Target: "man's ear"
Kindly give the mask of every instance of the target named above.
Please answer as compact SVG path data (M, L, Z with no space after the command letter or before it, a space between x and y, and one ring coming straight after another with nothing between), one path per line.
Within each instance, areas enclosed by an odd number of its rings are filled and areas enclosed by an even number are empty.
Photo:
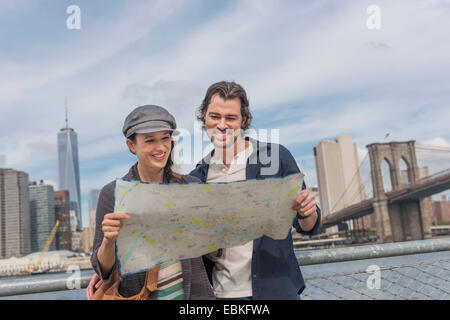
M243 128L247 126L247 117L243 117L241 124L241 129L245 130Z

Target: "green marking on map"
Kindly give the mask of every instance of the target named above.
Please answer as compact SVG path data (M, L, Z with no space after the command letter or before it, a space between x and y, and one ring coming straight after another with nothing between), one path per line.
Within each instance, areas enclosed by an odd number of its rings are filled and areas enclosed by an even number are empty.
M140 230L136 230L133 232L126 233L129 235L133 238L137 236L140 232Z
M163 207L169 208L173 206L175 204L173 203L167 203L163 205L165 206Z
M293 190L289 191L288 195L288 199L289 198L298 191L300 190L300 186L298 185L296 185Z
M211 243L206 246L206 250L207 252L211 252L216 250L218 246L216 242L212 242L214 243Z
M144 240L152 244L152 245L156 245L156 246L160 244L157 240L149 236L144 234L142 237L143 239Z
M236 218L238 213L234 212L232 213L227 217L224 217L223 220L229 224L236 225L240 220Z
M192 218L190 223L194 225L201 226L215 226L215 224L214 223L199 219L192 217L194 218Z
M205 184L205 189L209 191L211 189L211 185L207 184Z

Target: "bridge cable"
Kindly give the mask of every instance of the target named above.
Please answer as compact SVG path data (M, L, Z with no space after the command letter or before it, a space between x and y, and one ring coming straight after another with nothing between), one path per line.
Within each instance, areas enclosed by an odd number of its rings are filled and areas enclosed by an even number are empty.
M368 152L366 155L360 163L353 176L346 188L343 192L339 198L334 204L330 212L330 213L334 212L334 210L339 203L343 198L346 193L352 184L354 180L360 172L360 169L363 163L368 159L369 155Z

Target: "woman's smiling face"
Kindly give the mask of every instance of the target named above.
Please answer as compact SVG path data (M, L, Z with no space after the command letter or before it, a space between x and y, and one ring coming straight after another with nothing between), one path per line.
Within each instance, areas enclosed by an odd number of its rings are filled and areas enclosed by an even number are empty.
M164 169L171 151L171 135L169 131L158 131L160 132L137 134L134 143L132 140L128 139L127 143L131 151L135 153L137 157L139 162L147 167ZM128 143L129 140L132 143Z

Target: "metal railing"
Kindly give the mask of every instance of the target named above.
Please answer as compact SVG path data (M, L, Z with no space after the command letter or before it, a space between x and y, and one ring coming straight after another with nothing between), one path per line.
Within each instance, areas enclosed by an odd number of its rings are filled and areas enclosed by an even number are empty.
M5 278L0 278L0 296L11 296L37 293L61 291L86 288L94 272L93 270L89 270L85 271L82 271L78 273L65 273L45 274L45 278L40 275L36 275L19 277L15 277L11 279Z
M308 250L295 252L300 266L318 264L330 263L357 260L377 258L416 254L450 250L450 238L444 238L442 239L434 239L413 241L392 243L372 245L358 246L342 248L315 250Z
M304 266L357 260L399 256L442 251L450 251L450 238L444 238L442 239L435 239L404 242L385 244L369 245L331 249L297 251L296 255L300 266ZM53 275L47 274L44 278L38 275L33 276L8 278L0 278L0 296L14 296L28 294L50 292L74 289L82 289L87 287L94 272L93 270L87 270L76 273L58 273Z

